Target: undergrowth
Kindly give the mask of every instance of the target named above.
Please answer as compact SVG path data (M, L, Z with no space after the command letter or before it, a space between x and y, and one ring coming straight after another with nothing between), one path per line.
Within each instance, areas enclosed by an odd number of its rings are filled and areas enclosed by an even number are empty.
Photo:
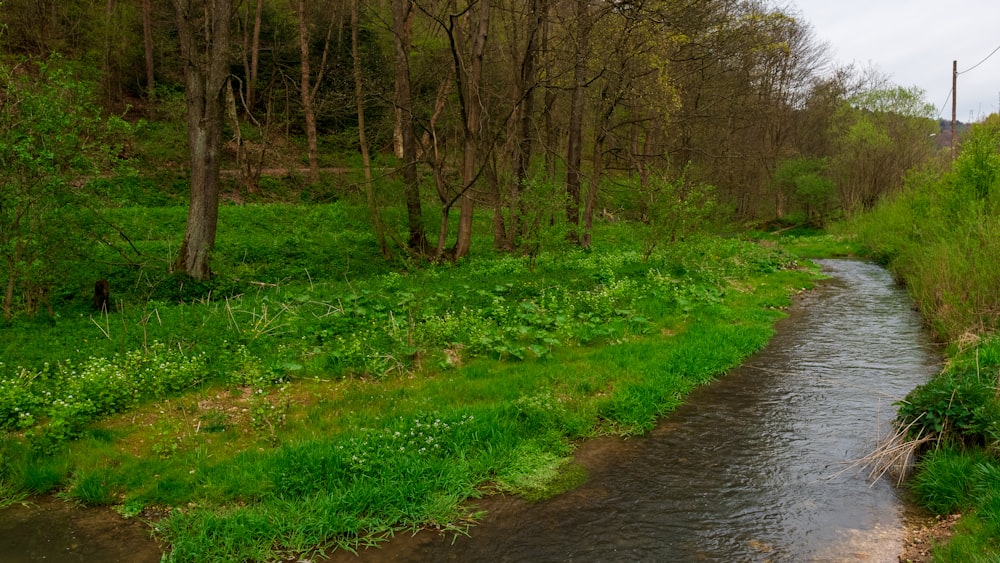
M169 235L183 219L183 208L135 208L118 211L142 264L102 270L98 262L68 281L55 319L20 320L2 328L4 361L0 366L0 489L4 501L49 492L89 505L112 505L125 516L165 513L155 526L173 561L266 560L376 542L397 530L430 527L458 531L476 520L476 510L462 501L499 490L539 499L577 485L587 476L567 461L576 440L601 433L642 433L695 387L710 380L765 344L791 293L808 284L813 274L776 247L734 238L690 238L647 255L627 225L603 225L592 252L556 245L533 257L486 253L453 266L370 260L378 250L354 207L339 201L328 205L224 206L213 282L197 285L169 276L157 267L174 247ZM84 281L99 274L112 280L114 309L100 316L86 309Z

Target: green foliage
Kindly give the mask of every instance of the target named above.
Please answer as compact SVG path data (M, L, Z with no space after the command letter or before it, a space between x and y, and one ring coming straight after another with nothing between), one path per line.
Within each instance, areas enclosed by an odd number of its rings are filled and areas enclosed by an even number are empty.
M936 561L996 561L1000 555L1000 463L994 454L981 449L954 448L946 446L927 453L920 462L911 486L918 500L936 514L949 514L960 512L964 515L955 527L955 534L946 544L934 546L933 553Z
M719 208L716 198L716 190L714 186L693 181L684 175L673 178L653 175L646 180L632 179L623 181L627 193L634 194L634 201L629 202L632 212L643 226L642 234L645 256L651 254L658 245L672 243L698 233L710 232L714 222L718 220Z
M956 178L956 187L969 192L971 196L985 201L989 200L991 194L996 194L1000 176L1000 126L1000 116L993 115L981 124L977 124L961 141L961 152L954 164L954 171Z
M934 560L938 561L972 563L993 563L1000 559L1000 545L998 545L996 529L994 525L983 520L979 513L973 512L962 517L955 526L955 534L943 545L935 545L933 550Z
M976 371L951 368L927 383L914 389L905 400L899 403L897 416L901 425L910 427L912 436L938 435L946 439L969 445L988 445L1000 442L1000 402L995 395L994 387L995 381L984 381Z
M70 492L67 496L79 502L89 506L105 506L115 504L118 500L116 492L110 485L107 475L103 472L94 472L78 475L70 485Z
M783 161L772 176L772 187L794 204L802 208L808 220L812 221L814 217L821 226L825 219L837 206L838 195L834 183L826 173L828 165L826 159L802 157Z
M932 135L937 132L937 122L932 117L936 109L924 101L923 92L916 88L907 89L895 87L869 89L858 93L842 106L835 120L831 133L835 146L829 165L830 176L839 189L839 201L847 213L871 209L883 198L901 190L908 172L930 160L933 150Z
M924 92L916 86L907 88L899 86L892 87L867 89L857 93L850 98L849 103L860 110L877 114L894 114L902 117L922 119L935 119L937 115L937 108L926 101Z
M45 365L37 371L20 368L10 371L0 363L0 429L30 429L29 435L39 449L51 453L66 440L78 437L87 423L134 407L142 400L166 397L197 385L204 378L205 358L199 354L189 357L177 351L166 349L163 344L155 342L146 350L138 350L110 358L90 358L78 365L67 364Z
M920 309L943 338L954 339L967 332L981 332L995 327L1000 306L1000 282L997 265L1000 255L1000 223L992 209L991 183L997 172L988 168L1000 165L995 155L997 149L995 138L996 120L975 126L970 134L970 152L961 151L952 172L924 171L911 176L906 191L877 209L872 214L859 218L849 227L877 259L889 265L896 275L905 280ZM995 152L993 157L988 157L989 149Z
M78 241L88 238L83 218L98 205L86 196L84 180L114 163L125 139L130 133L130 126L118 117L103 118L93 102L92 86L74 77L67 65L55 58L38 65L36 78L27 68L0 65L0 84L4 97L0 109L0 166L4 171L0 186L0 257L4 264L4 313L7 320L12 317L15 296L21 296L21 307L31 315L44 303L51 309L50 290L75 261L85 259Z

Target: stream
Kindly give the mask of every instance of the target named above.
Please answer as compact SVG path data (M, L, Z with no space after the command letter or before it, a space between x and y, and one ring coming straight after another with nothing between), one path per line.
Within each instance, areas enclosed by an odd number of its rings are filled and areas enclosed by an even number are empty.
M867 471L851 464L870 453L879 436L887 434L894 411L893 403L939 370L940 354L905 293L883 268L858 260L820 260L830 279L798 298L767 347L723 378L697 390L650 434L625 441L601 439L582 445L576 459L589 469L590 479L582 487L544 502L531 504L511 498L485 499L481 504L490 511L481 524L470 529L468 537L423 532L415 536L399 535L381 548L362 551L360 560L373 561L876 561L897 562L908 504L890 476L873 482Z
M476 503L490 512L466 537L425 531L412 536L403 532L380 548L363 550L358 556L343 552L333 554L333 561L589 561L897 561L908 504L890 478L873 481L852 463L870 453L877 439L888 431L896 402L939 370L939 353L906 295L881 267L858 261L820 260L830 279L798 298L767 347L721 379L697 390L650 434L627 440L600 438L582 444L575 459L589 470L589 480L576 490L533 505L512 497L490 497ZM144 530L145 543L131 544L113 528L86 525L86 518L67 516L65 508L15 508L0 511L0 561L156 561L159 552Z

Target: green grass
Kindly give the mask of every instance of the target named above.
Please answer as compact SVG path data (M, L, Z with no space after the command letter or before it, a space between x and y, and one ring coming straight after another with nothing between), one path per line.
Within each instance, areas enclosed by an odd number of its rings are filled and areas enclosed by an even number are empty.
M538 500L579 485L587 475L567 462L577 441L602 433L622 435L644 432L696 387L714 379L765 344L791 295L815 276L775 246L734 238L691 238L646 256L628 225L601 225L592 252L554 243L536 259L484 251L455 266L371 260L378 252L360 211L344 202L324 205L256 205L223 207L214 281L197 285L162 272L184 219L181 207L137 208L114 211L143 259L139 268L94 265L68 280L55 320L22 319L1 328L4 363L0 367L0 424L3 428L0 492L7 503L25 493L53 492L84 505L113 505L125 515L156 507L169 515L155 526L173 561L271 560L282 555L364 545L397 531L428 526L459 530L477 518L462 500L504 490ZM106 316L93 315L85 306L86 278L98 275L112 280L116 309Z
M963 513L962 517L956 527L954 537L946 544L934 547L935 561L996 561L1000 556L1000 462L990 453L978 449L962 450L946 446L932 451L924 456L912 484L912 488L920 502L938 514Z

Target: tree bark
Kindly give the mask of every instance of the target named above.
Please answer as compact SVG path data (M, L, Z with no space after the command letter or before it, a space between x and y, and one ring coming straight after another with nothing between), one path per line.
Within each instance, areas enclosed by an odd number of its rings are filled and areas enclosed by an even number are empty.
M116 28L116 18L117 4L116 0L106 0L105 9L104 33L105 39L103 62L103 76L105 92L107 98L105 107L111 111L115 111L123 96L121 80L122 71L121 69L120 54L115 43L115 36L121 31Z
M510 233L504 217L504 195L501 189L498 174L497 167L495 162L489 162L486 166L485 170L487 179L488 190L493 210L492 224L493 230L494 247L503 251L511 251L515 249L512 240L513 235ZM512 220L516 217L512 211ZM517 207L512 204L512 208Z
M510 203L511 224L506 234L505 246L514 248L525 233L525 219L526 211L523 200L527 185L528 174L533 154L533 144L532 125L534 117L535 90L537 85L537 62L540 37L547 7L547 0L533 0L531 13L529 15L527 36L515 102L518 102L517 129L517 137L513 165L513 191Z
M568 128L566 187L566 213L568 226L567 239L573 242L579 242L580 238L579 228L580 216L581 170L583 144L582 139L584 101L587 73L587 56L590 26L587 2L578 2L576 9L576 23L578 31L574 53L573 89L571 95L570 112Z
M253 108L256 100L256 88L258 80L259 56L260 35L264 0L257 0L254 20L253 31L250 46L250 63L249 74L247 82L247 108Z
M301 67L301 98L303 106L308 149L308 158L311 182L316 182L319 176L318 153L318 138L316 120L313 104L313 97L310 83L311 73L309 61L309 43L308 28L306 18L306 0L297 0L297 6Z
M427 131L424 136L424 146L429 148L430 156L429 160L431 167L437 193L441 206L441 221L434 253L434 259L439 260L443 257L448 233L449 215L453 202L449 193L448 183L445 172L445 159L442 153L437 133L437 124L445 109L453 82L447 77L442 79L437 93L434 110L428 122Z
M557 91L551 82L553 74L553 55L551 54L550 43L551 24L550 20L551 4L546 6L545 16L542 23L540 53L542 65L542 72L545 78L542 111L541 109L544 134L544 169L547 178L556 178L556 159L558 139L558 135L553 116L553 109L556 101Z
M233 132L233 140L236 145L236 158L238 183L246 193L253 193L258 191L256 176L252 173L249 157L243 137L241 127L233 84L233 80L228 80L225 88L226 94L226 117Z
M476 179L476 156L481 126L481 112L482 102L480 89L482 66L489 26L489 0L478 0L476 29L472 38L468 67L464 72L460 54L453 44L453 51L456 67L456 74L463 83L459 90L465 95L461 96L465 127L461 173L462 177L462 190L459 197L460 211L457 238L453 251L453 258L457 260L468 254L471 245L474 205L472 194L472 186Z
M229 73L230 21L232 10L232 0L174 0L177 17L185 81L191 175L190 205L185 234L174 268L198 280L205 280L211 277L210 260L214 246L218 220L219 184L219 163L225 108L225 87Z
M391 253L386 241L385 228L380 216L372 182L371 164L365 128L364 90L363 85L359 41L360 0L353 0L351 6L352 48L353 68L355 83L355 94L358 117L358 131L365 181L364 188L366 199L372 219L378 244L382 255L387 260L391 258Z
M393 26L395 38L395 96L396 116L400 145L400 156L403 162L401 172L404 180L409 234L408 246L412 251L422 254L426 251L427 242L423 220L419 185L416 165L417 155L415 131L413 121L411 84L409 62L411 31L413 10L411 0L392 0Z
M155 101L155 88L154 49L152 31L152 15L151 0L142 0L142 12L145 64L147 97L149 101Z
M613 108L600 118L596 126L593 154L593 175L590 179L589 185L584 204L584 226L580 246L587 249L591 246L594 209L603 169L603 151L607 128L607 120Z

